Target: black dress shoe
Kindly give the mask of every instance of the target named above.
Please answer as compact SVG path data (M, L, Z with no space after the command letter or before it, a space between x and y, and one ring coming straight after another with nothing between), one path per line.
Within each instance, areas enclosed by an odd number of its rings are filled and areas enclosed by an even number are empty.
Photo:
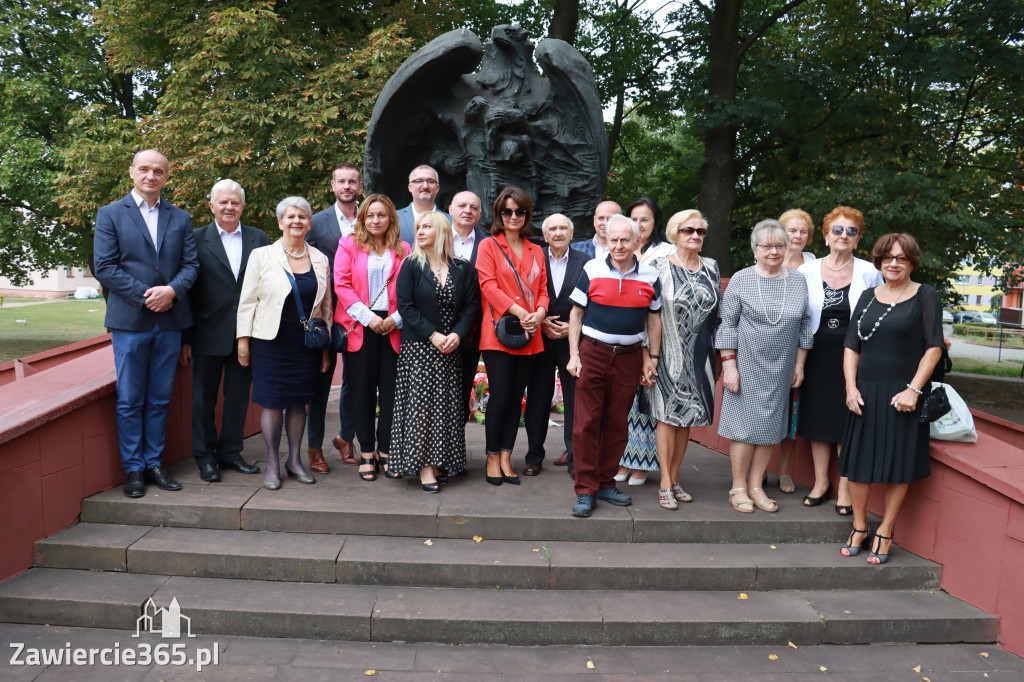
M128 497L135 498L144 496L145 492L144 476L142 471L128 472L126 483L124 483L123 494Z
M154 467L145 471L144 477L146 482L155 485L162 490L173 491L181 490L181 484L170 477L162 467Z
M211 483L214 482L221 482L221 477L218 468L212 463L202 463L197 466L199 466L200 476L201 480Z
M220 467L222 470L231 469L243 474L252 474L259 473L261 470L259 466L247 463L239 454L238 455L220 460Z

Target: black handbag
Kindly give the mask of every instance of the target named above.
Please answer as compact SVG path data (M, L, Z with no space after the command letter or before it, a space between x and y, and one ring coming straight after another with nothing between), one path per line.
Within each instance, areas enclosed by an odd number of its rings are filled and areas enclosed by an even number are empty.
M332 335L325 321L321 318L307 319L295 279L286 268L285 273L289 280L301 323L305 332L304 342L307 348L313 350L321 350L326 349L332 344Z
M531 336L523 329L519 318L512 314L507 314L501 317L498 321L494 322L494 307L490 304L492 324L498 341L504 346L512 350L518 350L529 344ZM512 269L515 275L520 292L525 303L526 298L518 272L512 262L499 246L500 251Z
M920 423L930 423L936 421L950 412L952 408L945 390L941 383L943 382L945 373L952 369L952 362L947 349L942 347L942 356L937 364L930 381L931 389L924 396L920 416Z

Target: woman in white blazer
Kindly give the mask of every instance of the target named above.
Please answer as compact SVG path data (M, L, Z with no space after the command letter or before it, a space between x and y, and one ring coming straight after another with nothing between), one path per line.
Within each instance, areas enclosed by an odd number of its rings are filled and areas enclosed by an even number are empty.
M238 352L240 364L252 367L253 386L252 401L262 406L261 427L268 455L264 486L272 491L281 488L278 453L283 427L288 436L288 456L285 466L287 473L302 483L312 484L316 482L301 460L300 447L306 419L305 405L313 401L317 372L325 372L330 365L327 350L317 351L306 348L304 340L305 332L301 319L321 318L331 328L331 310L329 261L326 256L305 242L304 237L311 227L312 213L310 205L300 197L288 197L279 203L276 211L282 238L270 245L253 250L246 268L237 315Z
M814 334L814 344L807 357L799 406L798 434L810 442L815 472L815 484L803 501L805 506L818 506L826 499L830 485L828 475L832 444L841 444L849 412L845 404L845 381L843 373L844 342L852 311L864 291L884 283L882 276L872 263L855 257L854 252L864 232L863 214L858 209L840 205L825 216L822 231L829 250L828 256L805 263L798 269L805 277L808 289L808 308L811 330ZM852 510L846 479L840 478L836 511L839 515L850 515Z

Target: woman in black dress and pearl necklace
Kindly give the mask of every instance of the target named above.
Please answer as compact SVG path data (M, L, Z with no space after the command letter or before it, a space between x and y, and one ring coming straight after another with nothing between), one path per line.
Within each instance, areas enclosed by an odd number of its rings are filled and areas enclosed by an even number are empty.
M760 487L773 449L787 435L789 423L789 391L802 383L806 351L813 343L807 308L807 289L804 277L783 265L789 237L777 220L765 220L757 224L751 234L751 245L757 265L739 271L731 279L724 293L715 344L721 354L724 387L718 435L731 439L732 488L729 492L730 503L737 512L752 513L755 507L768 512L777 511L778 506Z
M886 234L875 243L871 258L885 278L885 285L864 293L854 311L845 341L844 370L847 406L850 412L840 454L840 474L848 477L853 509L853 529L841 554L855 557L870 536L866 515L871 483L886 483L884 518L877 529L868 564L883 564L888 560L895 520L911 482L929 475L929 424L920 422L921 399L944 346L941 322L941 304L934 288L910 280L921 260L921 250L911 234Z
M832 446L842 441L846 423L845 396L842 371L844 346L851 311L856 307L862 292L884 283L881 274L871 262L853 256L864 230L862 211L846 206L839 206L824 217L822 230L829 253L826 257L806 263L798 269L806 277L811 329L814 334L814 347L808 352L799 410L798 434L810 442L815 475L814 486L802 501L805 506L819 506L827 497L829 482L828 475ZM851 514L846 480L840 478L836 511L842 515Z

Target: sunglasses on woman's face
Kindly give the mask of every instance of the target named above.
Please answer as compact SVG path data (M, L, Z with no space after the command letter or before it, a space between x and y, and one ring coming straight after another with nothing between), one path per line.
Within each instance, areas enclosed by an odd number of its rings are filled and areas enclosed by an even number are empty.
M900 265L904 265L909 262L909 258L903 255L893 255L888 253L884 253L881 258L881 261L884 265L894 261Z
M859 228L855 226L846 226L845 230L847 237L856 237L859 233ZM831 233L835 236L842 236L845 226L833 224L831 227Z
M691 235L696 232L699 237L703 238L707 234L707 229L702 227L697 228L690 226L685 226L680 228L680 231L685 235Z
M501 214L504 219L511 219L513 216L521 218L526 218L528 214L527 210L523 208L511 209L506 208L501 210Z

